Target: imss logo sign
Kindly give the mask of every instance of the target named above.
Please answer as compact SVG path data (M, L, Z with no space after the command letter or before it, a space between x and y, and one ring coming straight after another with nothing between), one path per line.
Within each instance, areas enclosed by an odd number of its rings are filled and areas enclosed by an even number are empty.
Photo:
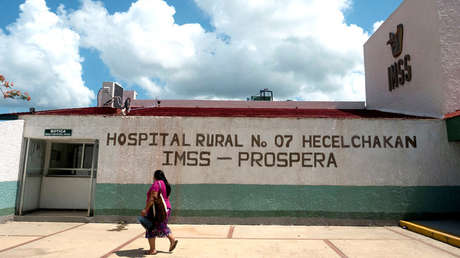
M390 45L393 57L396 59L394 63L388 67L388 77L389 91L392 91L399 87L404 85L406 81L407 82L411 81L412 77L412 68L410 64L411 58L409 54L406 54L403 58L397 59L402 54L403 48L403 43L404 29L403 24L398 24L396 33L390 32L389 35L389 39L386 44Z

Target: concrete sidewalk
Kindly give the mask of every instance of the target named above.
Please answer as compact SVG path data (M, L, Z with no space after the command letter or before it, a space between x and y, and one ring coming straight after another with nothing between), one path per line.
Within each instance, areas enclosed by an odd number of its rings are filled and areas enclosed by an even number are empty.
M157 239L158 257L165 257L418 257L460 257L460 249L397 227L284 226L196 225L169 225L179 242L176 250L172 253L167 252L169 245L168 239ZM149 248L144 236L143 228L137 224L117 224L34 222L8 222L0 225L0 257L143 257L143 251Z

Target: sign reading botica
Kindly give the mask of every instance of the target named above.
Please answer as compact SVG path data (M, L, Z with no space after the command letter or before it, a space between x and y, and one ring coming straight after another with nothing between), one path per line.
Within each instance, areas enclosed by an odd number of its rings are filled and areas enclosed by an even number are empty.
M45 129L44 134L44 136L72 136L72 129Z
M397 33L389 32L389 39L386 44L391 46L392 53L394 58L396 59L394 63L388 67L388 75L389 91L392 91L399 87L404 85L406 82L410 82L412 78L412 68L410 64L411 58L409 54L406 54L403 58L397 59L402 54L403 46L403 37L404 31L403 24L399 24L397 27Z

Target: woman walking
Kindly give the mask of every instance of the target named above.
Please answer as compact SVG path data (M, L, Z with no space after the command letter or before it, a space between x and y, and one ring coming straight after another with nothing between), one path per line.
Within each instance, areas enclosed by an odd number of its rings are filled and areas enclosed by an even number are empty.
M147 254L153 255L157 253L155 246L156 236L161 238L166 237L170 240L170 246L169 250L170 252L174 250L178 242L174 237L170 229L167 224L171 211L171 207L169 199L171 188L162 170L156 170L154 173L154 181L152 185L149 189L147 193L147 197L146 204L145 208L141 212L142 217L139 217L139 222L146 228L146 232L145 236L148 240L150 248ZM153 217L152 210L152 205L154 205L154 201L156 198L160 198L160 194L162 195L167 207L167 215L165 220L161 222L155 220L152 225L151 223L146 217Z

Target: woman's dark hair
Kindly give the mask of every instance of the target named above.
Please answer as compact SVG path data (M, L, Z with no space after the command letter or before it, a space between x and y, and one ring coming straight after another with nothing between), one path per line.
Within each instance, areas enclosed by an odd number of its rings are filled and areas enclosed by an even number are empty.
M161 170L156 170L154 173L154 179L157 180L161 180L165 183L166 187L167 195L169 197L171 190L171 188L167 180L163 171Z

